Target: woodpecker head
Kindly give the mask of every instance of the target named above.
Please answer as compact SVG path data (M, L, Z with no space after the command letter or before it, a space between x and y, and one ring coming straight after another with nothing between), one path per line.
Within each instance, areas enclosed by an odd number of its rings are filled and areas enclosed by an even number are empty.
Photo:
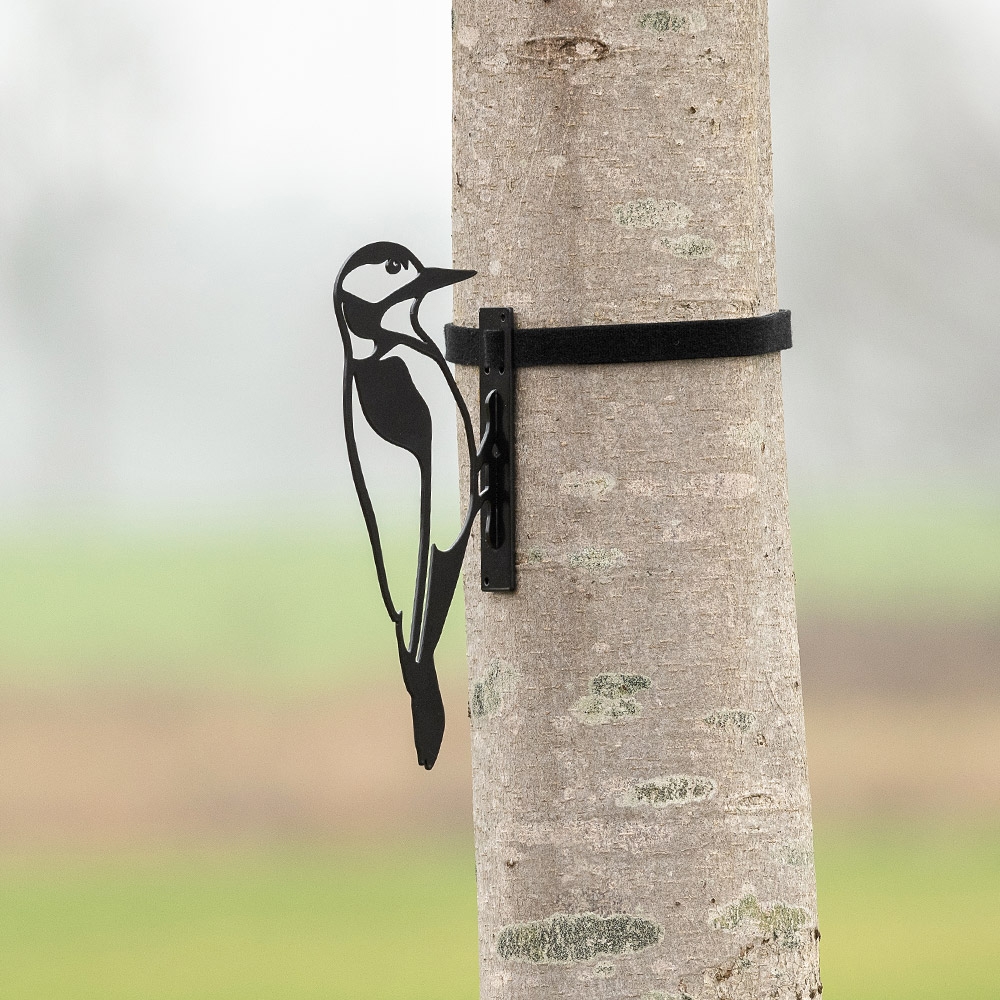
M365 246L352 255L343 266L337 278L334 294L334 302L342 306L349 302L361 307L369 323L373 321L379 324L387 311L399 303L412 301L411 315L415 316L420 304L427 293L473 277L477 272L470 270L456 270L424 267L411 251L399 244L390 242L377 242Z

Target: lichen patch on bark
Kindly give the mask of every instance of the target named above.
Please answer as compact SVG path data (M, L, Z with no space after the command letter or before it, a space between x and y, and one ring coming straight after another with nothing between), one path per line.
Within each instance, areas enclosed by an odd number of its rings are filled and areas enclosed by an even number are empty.
M496 947L498 954L505 960L542 964L586 962L598 958L637 952L659 943L663 937L663 927L645 918L623 914L602 916L595 913L557 914L545 919L507 926L499 934Z
M770 810L774 807L775 801L774 796L764 792L754 792L738 797L735 802L735 808L740 811L747 812L753 812Z
M782 947L790 950L800 947L803 943L802 929L810 919L805 910L779 901L768 905L761 904L754 894L747 894L743 898L727 907L712 919L712 926L721 930L735 930L751 928L766 938L772 938Z
M661 240L661 244L675 256L691 260L700 260L712 258L716 251L716 244L711 238L690 234L686 234L676 238L666 237Z
M692 210L674 200L658 200L651 198L646 198L615 205L612 212L613 221L618 226L631 229L668 227L685 228L692 215Z
M798 868L811 868L814 863L814 855L812 841L786 844L777 849L777 857L784 864Z
M744 710L727 710L715 711L704 718L704 722L710 727L725 730L737 730L743 733L749 732L754 726L756 722L756 716L752 712Z
M800 944L789 949L773 933L743 946L735 957L705 972L698 1000L745 1000L749 997L765 997L769 1000L819 1000L824 992L818 967L819 931L815 927L800 934ZM680 1000L694 1000L683 991Z
M668 32L683 33L695 32L703 30L707 27L707 20L704 14L700 12L687 13L670 10L657 10L640 15L638 20L639 26L658 33L664 33Z
M650 688L652 683L650 678L640 674L606 673L599 675L592 679L590 686L593 693L604 697L615 698L625 697Z
M598 471L572 471L563 476L560 485L560 491L565 495L569 496L596 499L609 493L617 488L617 479L609 473Z
M705 801L715 794L717 787L715 782L708 777L685 775L667 775L650 780L634 786L617 800L617 804L623 808L650 805L657 808Z
M571 36L548 36L529 39L521 43L519 55L522 59L547 63L557 65L561 68L568 68L575 63L599 60L607 57L610 51L609 46L599 38Z
M588 548L570 553L567 560L570 566L575 568L596 569L610 569L620 567L626 560L626 556L622 551L616 548L604 549Z
M545 561L546 554L540 547L534 546L522 554L518 553L517 560L518 564L538 565Z
M513 676L510 667L502 661L494 660L490 665L483 680L473 682L471 686L469 706L470 716L474 722L498 715L506 705L513 690Z
M589 685L590 693L577 701L572 710L574 716L585 725L601 725L639 716L643 710L633 695L652 686L651 679L643 675L619 673L604 673L592 678Z

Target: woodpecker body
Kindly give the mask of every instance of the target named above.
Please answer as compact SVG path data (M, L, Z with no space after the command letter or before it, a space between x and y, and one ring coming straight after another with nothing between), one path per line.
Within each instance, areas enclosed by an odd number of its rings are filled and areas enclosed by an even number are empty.
M444 731L445 718L433 657L456 586L472 523L481 502L475 484L470 490L469 510L457 541L444 551L430 544L432 418L402 357L385 355L397 348L411 350L435 363L449 386L462 415L475 482L478 478L479 459L470 420L452 375L438 348L419 325L418 310L426 293L472 277L476 272L424 268L410 251L395 243L375 243L362 248L345 263L335 285L334 304L345 352L343 394L345 436L352 473L372 547L382 598L395 630L398 654L406 689L410 696L418 763L430 770L436 760ZM393 602L385 569L378 526L365 480L356 442L354 396L356 391L362 417L381 439L415 456L420 472L420 531L410 635L405 637L402 614ZM396 285L376 302L346 289L343 284L362 268L382 269ZM409 300L412 335L384 328L385 315L393 306ZM358 357L354 342L372 341L374 350L367 357ZM408 279L411 265L415 274Z

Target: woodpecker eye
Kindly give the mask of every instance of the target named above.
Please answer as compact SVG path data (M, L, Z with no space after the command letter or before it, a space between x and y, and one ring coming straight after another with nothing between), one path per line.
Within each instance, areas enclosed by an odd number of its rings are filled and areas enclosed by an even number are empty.
M397 260L391 259L386 262L385 267L386 272L390 274L398 274L402 268L401 263Z

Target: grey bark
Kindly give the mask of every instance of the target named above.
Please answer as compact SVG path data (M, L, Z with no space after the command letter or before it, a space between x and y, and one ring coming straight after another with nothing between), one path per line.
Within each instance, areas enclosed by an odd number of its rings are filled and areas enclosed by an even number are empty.
M486 1000L547 1000L551 998L805 998L821 994L812 838L788 525L779 356L648 365L528 369L517 372L517 593L482 594L474 542L465 577L472 728L482 996ZM454 11L454 253L457 266L479 268L481 278L456 287L456 322L475 326L479 305L512 305L522 326L748 316L776 309L765 0L730 0L663 10L631 0L456 0ZM477 375L459 372L466 399L477 399Z

